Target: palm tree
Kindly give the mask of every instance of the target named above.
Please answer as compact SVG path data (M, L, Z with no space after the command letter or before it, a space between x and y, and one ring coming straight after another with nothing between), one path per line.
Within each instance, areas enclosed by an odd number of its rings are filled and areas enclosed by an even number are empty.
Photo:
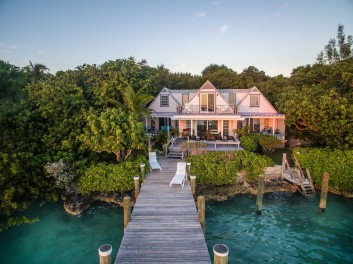
M45 71L49 71L49 67L48 69L45 65L38 63L33 64L31 61L29 61L30 65L25 67L27 68L26 69L30 74L33 82L37 82L39 80L43 77Z
M115 100L108 100L112 103L120 107L125 110L136 114L141 118L147 115L147 116L151 114L151 110L147 108L148 103L150 103L154 98L155 97L147 93L147 91L146 87L144 87L135 92L132 86L131 85L127 85L126 84L125 89L122 93L122 95L123 103L119 102Z

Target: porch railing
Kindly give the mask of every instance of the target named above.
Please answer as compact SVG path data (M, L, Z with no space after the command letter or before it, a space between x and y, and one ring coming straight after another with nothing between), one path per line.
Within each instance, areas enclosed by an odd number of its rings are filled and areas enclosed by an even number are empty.
M177 106L177 114L237 114L237 109L235 105L188 105L184 105L182 106Z

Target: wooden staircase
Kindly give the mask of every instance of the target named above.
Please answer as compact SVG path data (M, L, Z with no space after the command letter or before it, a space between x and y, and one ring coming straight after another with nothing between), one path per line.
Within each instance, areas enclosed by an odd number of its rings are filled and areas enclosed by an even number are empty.
M183 158L183 154L182 151L178 150L175 150L174 149L170 150L167 154L167 158L170 159L181 159Z
M290 167L285 153L283 154L282 169L282 177L291 183L295 185L299 192L306 197L312 197L316 195L315 187L314 187L310 173L310 172L307 168L304 173L301 167L298 160L295 158L295 167Z

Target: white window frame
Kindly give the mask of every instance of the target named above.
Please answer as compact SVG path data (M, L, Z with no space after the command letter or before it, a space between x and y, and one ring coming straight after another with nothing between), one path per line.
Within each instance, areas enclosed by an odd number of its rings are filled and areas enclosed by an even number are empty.
M186 102L187 104L189 101L189 94L187 93L182 93L182 103L184 106ZM184 96L187 96L187 100L185 102L184 100Z
M229 93L229 104L232 105L236 105L236 94L234 93ZM233 103L231 102L232 100L231 101L232 96L234 101Z
M169 95L167 94L161 94L160 97L160 107L169 107Z
M250 107L259 107L260 105L260 94L250 94Z

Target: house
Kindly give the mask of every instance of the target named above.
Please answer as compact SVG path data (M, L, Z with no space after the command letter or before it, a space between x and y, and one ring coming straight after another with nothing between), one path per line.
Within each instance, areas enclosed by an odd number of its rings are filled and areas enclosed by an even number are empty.
M188 131L197 137L203 137L208 133L218 134L223 137L233 135L233 130L246 126L249 126L252 132L270 134L284 141L285 123L285 115L278 113L256 86L249 89L217 89L210 81L206 81L198 90L175 90L163 88L151 103L148 108L152 110L151 118L144 119L146 130L162 130L166 131L171 127L175 127L179 128L179 132Z

